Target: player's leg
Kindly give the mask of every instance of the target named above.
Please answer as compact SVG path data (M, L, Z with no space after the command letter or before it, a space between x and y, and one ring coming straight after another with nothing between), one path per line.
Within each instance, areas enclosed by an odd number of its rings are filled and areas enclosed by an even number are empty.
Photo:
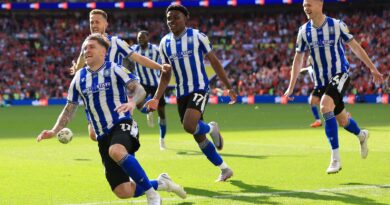
M139 147L138 134L138 129L137 125L134 121L128 120L130 121L124 121L118 124L113 130L111 134L112 137L108 151L109 155L123 170L127 175L133 179L136 184L136 189L134 195L135 196L144 191L147 196L148 202L150 204L160 204L160 198L146 174L136 158L132 155L137 151ZM155 187L158 182L155 182ZM137 186L138 188L139 191L137 191Z
M150 127L154 127L154 121L153 112L149 112L147 108L142 106L145 104L143 103L141 103L137 105L137 108L141 113L146 114L147 121L147 125ZM147 101L150 96L154 96L154 92L155 93L157 88L145 85L141 85L143 86L146 93L146 96L145 101Z
M332 149L331 162L327 170L328 174L332 173L336 173L341 170L341 161L339 151L338 130L338 126L337 121L335 116L340 114L344 108L342 97L349 84L349 75L345 73L341 73L336 75L332 78L325 91L325 93L321 99L320 105L321 109L325 122L325 131L330 144Z
M311 107L311 110L315 120L310 126L313 127L313 128L322 126L322 124L317 107L320 103L320 96L318 96L319 93L317 92L321 92L317 89L314 89L309 98L309 102Z
M158 110L157 108L159 118L158 120L160 131L160 148L161 150L165 150L166 148L165 137L167 129L166 116L165 112L165 108L166 102L164 96L159 100L158 108ZM150 92L151 90L151 96L154 96L157 90L157 87L151 87Z
M167 128L166 118L165 109L165 100L163 99L161 99L159 103L158 110L159 119L158 119L160 131L160 149L162 150L166 149L165 137ZM163 101L164 101L164 103L160 103Z
M338 127L334 112L333 111L335 107L333 99L328 95L324 95L321 100L320 106L321 112L323 115L325 123L325 132L329 142L330 143L332 152L331 153L331 162L327 170L328 174L332 173L336 173L341 170L340 157L339 151L338 132Z
M93 127L89 121L88 126L88 130L90 139L94 141L97 141L96 135L94 131Z
M344 129L356 135L357 136L360 143L360 150L361 158L365 159L368 155L368 147L367 143L368 143L369 134L368 130L361 130L358 125L355 121L344 108L344 106L338 107L340 106L336 106L335 110L335 114L337 110L342 110L338 115L337 113L336 118L340 126L344 127Z
M208 99L206 93L201 92L199 93L194 93L181 99L179 99L178 104L180 116L185 131L193 135L200 148L209 161L213 164L221 169L221 173L217 181L225 181L233 175L232 171L217 152L214 144L207 139L206 134L212 132L213 129L211 125L206 123L202 119L202 114Z

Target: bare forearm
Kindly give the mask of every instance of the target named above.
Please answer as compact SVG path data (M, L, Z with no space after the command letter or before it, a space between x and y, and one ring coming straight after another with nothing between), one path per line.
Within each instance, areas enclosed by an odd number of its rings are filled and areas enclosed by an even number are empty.
M83 54L81 53L78 58L76 64L75 68L75 72L76 72L85 66L85 62Z
M217 58L214 53L211 53L207 54L207 55L209 62L210 60L211 65L219 78L224 84L225 85L227 89L231 89L231 86L229 82L226 74L221 64Z
M297 56L294 59L292 68L290 80L290 84L289 86L290 88L294 88L296 83L297 78L299 74L300 70L302 66L302 62L303 62L301 57Z
M129 58L133 61L134 61L145 67L157 70L161 70L162 68L162 66L154 61L150 59L140 55L136 53L133 53Z
M369 69L372 72L376 71L376 69L374 65L365 51L354 39L353 42L352 41L350 46L353 52Z
M129 82L127 89L128 87L128 97L132 99L135 103L137 105L143 102L146 96L146 93L144 89L138 82L134 81L130 83Z
M158 86L158 88L156 92L154 97L152 98L159 99L163 96L166 89L170 81L171 75L171 71L167 71L169 72L162 72L161 76L160 77L160 82Z
M74 115L77 109L77 105L72 103L67 103L62 112L58 118L56 123L53 127L52 130L55 132L53 133L57 133L62 129L70 122Z

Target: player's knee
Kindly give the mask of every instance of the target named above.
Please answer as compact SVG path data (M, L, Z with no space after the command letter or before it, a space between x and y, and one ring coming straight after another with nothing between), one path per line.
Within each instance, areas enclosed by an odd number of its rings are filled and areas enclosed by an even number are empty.
M186 132L191 134L195 133L196 129L196 125L193 125L189 123L183 123L183 127Z
M128 199L133 197L133 194L129 191L122 189L120 190L115 190L113 191L118 198L123 199Z
M125 147L123 145L119 144L114 144L109 147L109 155L113 160L117 162L121 160L125 155L126 157L127 152Z

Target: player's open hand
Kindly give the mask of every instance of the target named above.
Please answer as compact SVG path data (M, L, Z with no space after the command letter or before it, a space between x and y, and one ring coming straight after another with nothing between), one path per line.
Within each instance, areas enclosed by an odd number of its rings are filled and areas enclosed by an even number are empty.
M382 84L384 82L383 75L384 74L381 74L378 70L374 70L376 71L372 72L374 82L377 84Z
M116 111L118 113L124 113L130 111L130 112L133 116L133 111L134 111L136 104L135 106L135 102L131 101L130 101L127 103L122 104L118 106L113 110Z
M145 105L142 107L146 107L148 111L154 112L153 111L157 110L159 102L159 100L155 98L153 98L149 100L144 104Z
M50 130L44 130L37 136L36 140L39 142L44 139L48 139L54 137L52 136L56 136L55 135L54 131Z
M288 98L286 99L290 101L294 100L294 97L291 96L293 92L293 89L288 88L285 92L284 95L284 96Z
M171 71L171 65L169 64L162 64L162 72L167 72Z
M230 97L231 98L229 104L231 105L236 103L237 99L237 95L233 89L229 89L228 92L228 94Z
M72 61L72 65L69 69L71 75L74 75L76 72L76 63L73 59Z

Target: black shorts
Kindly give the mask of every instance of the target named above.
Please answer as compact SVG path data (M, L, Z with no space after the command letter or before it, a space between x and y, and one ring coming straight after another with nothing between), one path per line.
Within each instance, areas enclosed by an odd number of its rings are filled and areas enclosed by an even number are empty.
M152 97L154 96L156 92L158 87L150 86L146 85L142 85L144 88L146 92L146 96L149 96L149 94L151 98ZM165 106L166 104L165 98L163 95L159 101L158 107L159 106Z
M319 97L317 98L321 99L326 90L326 87L322 88L317 88L312 91L311 95L314 96Z
M343 96L350 83L350 78L348 74L346 73L340 73L335 75L327 86L325 92L325 94L331 97L334 101L335 105L334 114L337 115L341 113L344 109L345 108L343 100Z
M192 108L197 110L200 111L201 115L201 120L203 120L203 114L207 103L209 98L209 96L208 92L204 91L195 91L186 96L180 97L177 101L178 109L180 117L181 122L183 123L184 116L187 108Z
M126 182L130 182L129 177L123 170L109 155L109 147L114 144L121 144L126 147L129 154L133 155L138 150L140 146L139 139L139 134L137 124L134 120L125 120L118 123L112 130L109 134L101 138L98 142L99 150L105 170L105 174L106 178L109 183L112 190L119 185Z

